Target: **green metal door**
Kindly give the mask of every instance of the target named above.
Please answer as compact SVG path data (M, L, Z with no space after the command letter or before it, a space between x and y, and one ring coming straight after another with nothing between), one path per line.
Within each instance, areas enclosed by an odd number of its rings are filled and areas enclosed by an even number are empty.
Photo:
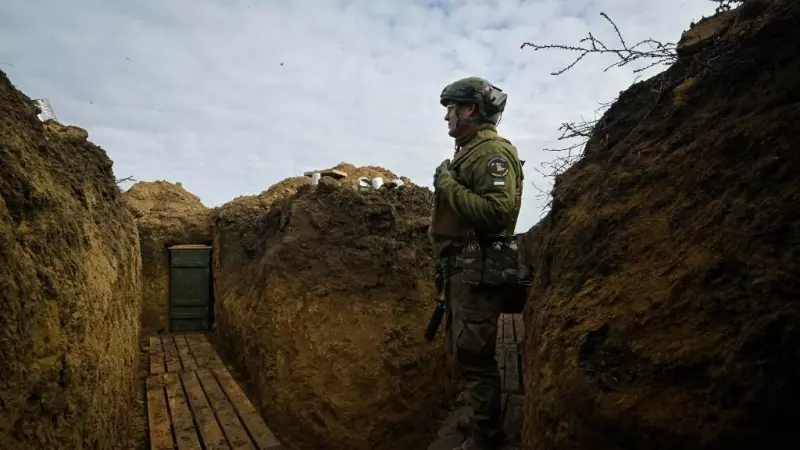
M205 331L210 329L212 312L211 293L210 260L211 247L202 245L179 245L169 247L171 264L170 283L170 301L169 305L170 331Z

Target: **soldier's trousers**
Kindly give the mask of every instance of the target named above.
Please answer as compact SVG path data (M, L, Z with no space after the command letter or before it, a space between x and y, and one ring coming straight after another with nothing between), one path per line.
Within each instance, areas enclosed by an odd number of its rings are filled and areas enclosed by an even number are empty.
M499 316L501 312L501 300L496 292L489 287L472 285L463 283L461 275L457 273L448 280L448 297L450 310L452 315L448 338L458 371L464 380L469 393L473 412L472 429L473 436L479 445L486 445L495 439L502 430L501 391L500 375L495 355Z

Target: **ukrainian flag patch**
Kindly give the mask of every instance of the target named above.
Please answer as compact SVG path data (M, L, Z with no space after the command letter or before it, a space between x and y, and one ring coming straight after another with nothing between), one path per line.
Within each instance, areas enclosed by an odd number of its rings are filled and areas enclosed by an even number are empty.
M505 179L501 177L496 177L492 178L492 184L495 186L504 186L505 184Z

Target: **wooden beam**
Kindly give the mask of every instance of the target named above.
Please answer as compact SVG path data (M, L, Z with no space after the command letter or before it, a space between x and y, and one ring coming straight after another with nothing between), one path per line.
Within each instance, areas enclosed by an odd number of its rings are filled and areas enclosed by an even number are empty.
M221 427L227 437L232 448L236 450L241 449L253 449L253 444L244 427L241 423L233 407L222 390L210 369L198 369L196 373L211 406L215 413Z
M167 407L163 382L161 378L156 376L150 376L146 382L148 419L150 444L151 450L173 450L175 447L172 436L170 418Z
M227 370L223 369L215 369L213 371L220 385L234 407L244 425L253 439L261 450L277 450L283 448L273 433L265 423L258 412L249 400L237 382L231 376Z
M166 383L167 396L174 432L177 442L177 446L179 450L193 450L201 448L197 430L194 425L193 416L186 399L179 374L175 373L168 373L164 375Z
M328 169L319 171L317 170L305 172L303 176L310 177L315 173L320 173L321 176L327 176L338 179L345 178L347 177L347 173L336 169Z

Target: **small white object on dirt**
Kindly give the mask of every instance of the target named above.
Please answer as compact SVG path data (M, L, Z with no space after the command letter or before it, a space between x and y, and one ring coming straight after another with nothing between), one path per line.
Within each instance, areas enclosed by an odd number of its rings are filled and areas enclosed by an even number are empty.
M40 121L44 122L48 120L57 120L48 99L36 99L32 102L41 109L41 113L36 116Z
M383 185L389 189L391 189L398 188L404 186L405 183L400 179L395 179Z
M371 182L369 178L367 177L359 177L357 182L357 186L358 190L369 189L372 187Z

